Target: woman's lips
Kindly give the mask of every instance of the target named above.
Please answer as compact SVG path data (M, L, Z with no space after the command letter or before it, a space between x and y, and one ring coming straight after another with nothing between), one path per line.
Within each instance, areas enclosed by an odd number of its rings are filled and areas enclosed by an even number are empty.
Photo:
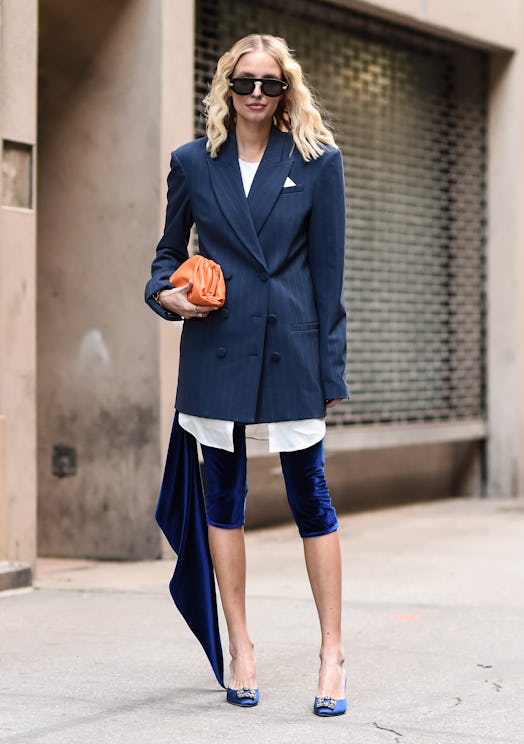
M261 110L261 109L265 108L265 104L257 103L250 103L252 104L247 104L249 108L257 110Z

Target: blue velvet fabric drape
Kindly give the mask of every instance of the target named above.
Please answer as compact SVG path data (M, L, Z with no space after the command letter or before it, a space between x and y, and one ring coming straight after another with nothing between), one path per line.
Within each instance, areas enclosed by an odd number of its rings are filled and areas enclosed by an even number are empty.
M220 685L225 688L223 677L223 657L219 630L214 575L208 542L204 499L196 441L192 436L180 427L176 412L173 425L156 513L156 520L177 556L176 566L169 587L173 600L190 628L202 645Z

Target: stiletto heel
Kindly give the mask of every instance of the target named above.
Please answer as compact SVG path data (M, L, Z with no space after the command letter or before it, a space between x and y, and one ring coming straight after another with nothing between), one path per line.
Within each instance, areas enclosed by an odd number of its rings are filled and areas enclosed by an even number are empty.
M243 707L253 707L257 705L259 701L259 692L258 688L241 688L237 690L227 687L226 699L229 703Z
M323 717L338 716L346 713L347 709L347 679L346 677L344 686L345 690L345 697L341 699L336 699L331 696L325 696L315 697L313 708L313 711L315 715Z

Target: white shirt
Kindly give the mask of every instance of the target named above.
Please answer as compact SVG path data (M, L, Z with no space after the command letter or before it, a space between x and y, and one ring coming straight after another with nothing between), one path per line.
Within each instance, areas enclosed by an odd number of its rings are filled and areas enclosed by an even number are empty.
M304 449L311 446L325 437L325 419L321 418L248 425L246 427L246 437L269 440L269 452L275 452L294 451ZM233 452L233 421L206 418L186 414L179 412L179 425L194 436L201 444ZM258 168L259 162L247 162L239 158L239 163L244 190L247 197Z
M248 196L250 189L258 168L260 162L251 162L245 161L239 158L239 163L243 185L246 197Z

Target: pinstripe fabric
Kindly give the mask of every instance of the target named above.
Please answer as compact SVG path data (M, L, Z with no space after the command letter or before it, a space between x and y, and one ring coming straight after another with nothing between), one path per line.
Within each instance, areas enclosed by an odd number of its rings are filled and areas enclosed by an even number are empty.
M226 305L203 320L186 320L182 335L176 407L179 411L199 416L239 421L245 423L278 421L323 417L326 399L348 397L344 376L345 356L345 315L342 297L344 245L344 189L340 150L328 146L322 157L307 164L293 148L291 136L273 129L247 199L242 188L235 135L231 135L214 161L206 152L204 138L187 144L172 153L165 230L152 265L152 276L146 287L146 302L165 319L180 320L179 316L166 313L151 297L169 284L168 277L186 257L190 228L194 221L198 231L200 252L222 265L226 282ZM282 189L288 175L297 186Z

